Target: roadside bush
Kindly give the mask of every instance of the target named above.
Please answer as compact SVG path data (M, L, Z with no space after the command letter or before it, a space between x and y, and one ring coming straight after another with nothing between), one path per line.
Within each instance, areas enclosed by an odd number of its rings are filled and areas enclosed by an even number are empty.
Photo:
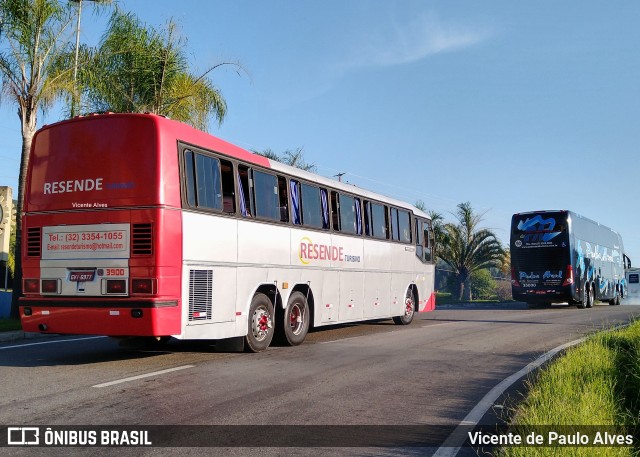
M509 280L500 280L496 282L496 287L495 292L498 300L503 301L508 301L513 299L512 294L512 289L511 284Z
M473 272L470 279L472 298L475 299L485 300L494 298L497 285L489 270L486 269Z

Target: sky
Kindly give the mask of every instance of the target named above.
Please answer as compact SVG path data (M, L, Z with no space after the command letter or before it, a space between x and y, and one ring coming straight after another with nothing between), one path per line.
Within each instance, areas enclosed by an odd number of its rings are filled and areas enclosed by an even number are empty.
M509 1L345 0L119 0L118 7L135 13L146 24L160 27L173 17L186 41L194 74L222 62L239 62L242 72L229 65L215 69L210 78L226 99L229 111L221 126L212 121L209 132L244 148L281 152L303 147L306 161L316 164L318 174L329 177L342 173L346 182L411 203L422 200L428 209L437 211L453 222L457 204L469 201L477 212L484 214L483 227L493 229L502 242L508 244L510 218L513 213L547 209L569 209L610 227L622 234L627 255L640 266L640 217L638 195L640 128L640 2L557 1L517 2ZM0 104L0 184L17 188L20 145L19 123L15 107L5 97ZM85 1L81 41L95 45L102 35L108 14L96 15ZM39 118L39 125L60 120L63 112L54 109Z

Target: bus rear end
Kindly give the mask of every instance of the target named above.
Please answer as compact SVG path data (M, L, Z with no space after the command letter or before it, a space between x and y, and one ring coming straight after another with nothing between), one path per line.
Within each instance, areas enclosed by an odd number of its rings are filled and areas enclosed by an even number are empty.
M510 247L511 257L512 292L513 299L531 304L546 304L566 302L572 301L575 294L574 273L571 260L571 243L569 227L570 221L567 211L541 211L537 212L515 214L512 218Z
M19 306L24 331L66 334L91 334L117 336L166 336L180 333L180 310L181 218L179 210L179 185L175 144L164 144L158 132L158 123L167 121L156 116L108 114L74 119L43 128L35 136L31 152L25 200L22 239L23 295Z

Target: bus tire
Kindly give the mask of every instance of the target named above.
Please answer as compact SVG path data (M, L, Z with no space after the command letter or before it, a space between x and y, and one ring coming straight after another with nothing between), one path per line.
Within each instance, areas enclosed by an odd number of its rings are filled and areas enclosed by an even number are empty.
M405 301L404 314L400 316L393 317L393 321L398 325L409 325L412 321L415 315L415 298L411 289L408 289L405 297Z
M274 319L274 311L273 304L265 294L257 293L253 298L250 306L248 318L248 332L245 338L245 351L257 353L266 350L272 341L274 334L274 329L273 325Z
M593 287L589 286L586 290L587 290L586 305L587 308L592 308L594 303L594 301L595 287Z
M581 301L580 302L576 302L576 307L579 309L585 309L588 299L590 287L588 284L584 289L584 293Z
M281 321L282 327L283 343L290 346L295 346L301 344L304 340L308 332L310 322L309 321L310 318L308 302L304 294L300 292L293 292L290 297Z

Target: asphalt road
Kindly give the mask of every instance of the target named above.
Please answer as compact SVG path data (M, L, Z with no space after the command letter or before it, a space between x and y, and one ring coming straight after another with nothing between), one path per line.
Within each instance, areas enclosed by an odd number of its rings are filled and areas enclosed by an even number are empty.
M183 443L197 443L226 436L232 443L241 434L256 444L255 435L268 442L299 442L299 447L249 448L245 447L181 448L93 449L92 455L190 455L365 455L429 455L434 449L409 447L398 449L361 447L335 448L330 447L308 448L314 445L326 446L335 435L335 445L351 445L390 434L419 431L422 425L456 426L490 389L548 350L602 328L627 322L631 317L640 315L640 307L626 304L616 307L601 305L585 310L562 306L532 311L521 305L441 309L421 315L408 327L399 327L390 320L322 329L311 333L300 347L273 347L260 354L217 353L212 342L172 342L162 348L121 348L116 340L98 337L69 337L19 341L0 345L0 425L139 425L239 425L226 430L208 428L178 429ZM3 448L0 452L5 455L87 455L87 449Z

